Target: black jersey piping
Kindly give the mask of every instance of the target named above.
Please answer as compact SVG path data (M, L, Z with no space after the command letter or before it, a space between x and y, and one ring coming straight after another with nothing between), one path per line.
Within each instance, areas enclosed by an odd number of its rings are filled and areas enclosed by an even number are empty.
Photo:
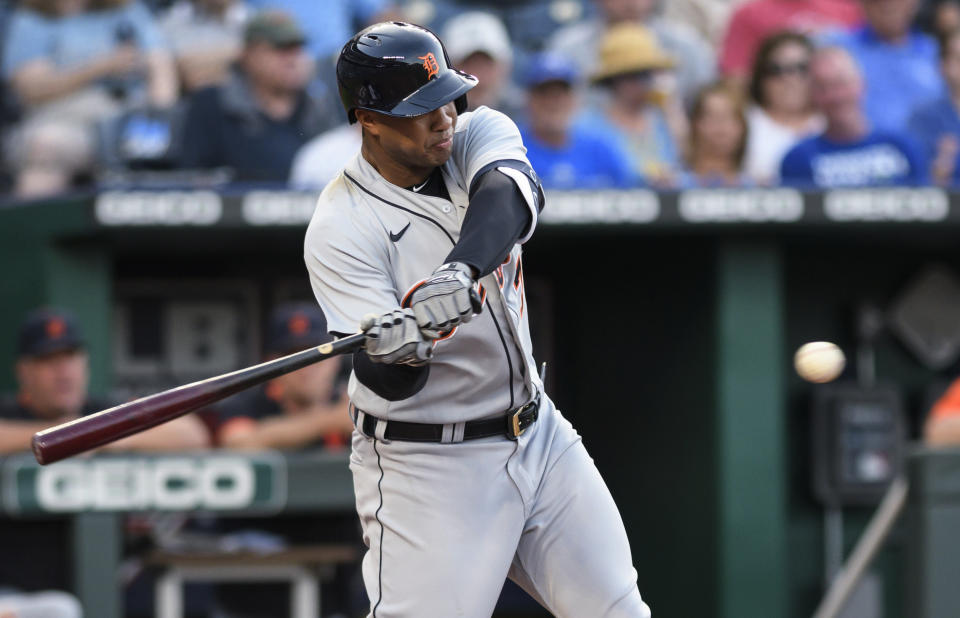
M378 599L372 611L373 618L376 618L376 611L382 601L383 596L382 591L382 575L383 553L384 527L383 523L378 517L383 505L383 495L381 486L384 475L379 452L377 448L377 440L373 439L373 447L377 457L377 462L380 473L380 477L377 484L380 503L375 513L375 518L381 527L379 550L378 581Z
M378 195L372 192L351 177L348 173L344 172L344 176L350 180L355 185L364 192L373 197L386 204L404 211L427 221L433 224L445 234L452 244L456 244L453 238L439 222L430 217L389 201Z
M442 225L437 220L392 202L374 193L363 186L344 170L343 175L365 193L378 200L388 205L402 210L429 222L433 224L442 231L455 247L456 243L452 237ZM488 300L485 303L495 326L503 348L507 362L509 375L508 382L510 397L510 404L509 408L513 409L515 405L515 401L513 385L514 376L512 362L508 348L500 326ZM382 504L382 493L381 495L381 506ZM525 374L520 377L525 378Z

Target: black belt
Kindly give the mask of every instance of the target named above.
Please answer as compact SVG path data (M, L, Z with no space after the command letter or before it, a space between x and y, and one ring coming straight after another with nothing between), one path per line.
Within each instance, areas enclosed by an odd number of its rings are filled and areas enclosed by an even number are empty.
M504 435L511 440L515 440L538 419L540 400L539 393L534 400L515 410L507 412L504 416L464 422L462 441L499 435ZM383 437L388 440L423 442L451 442L455 440L443 440L445 424L435 424L398 421L385 421ZM362 427L357 427L367 436L372 437L376 435L376 425L382 420L363 412ZM352 406L352 416L355 424L362 410Z

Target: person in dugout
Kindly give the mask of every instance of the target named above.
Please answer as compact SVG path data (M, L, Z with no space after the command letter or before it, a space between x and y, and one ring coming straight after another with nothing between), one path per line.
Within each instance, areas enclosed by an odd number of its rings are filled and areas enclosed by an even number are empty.
M238 449L296 449L319 444L332 449L346 445L353 428L347 409L348 403L344 384L340 379L343 357L335 357L268 381L264 386L237 395L220 404L214 440L220 447ZM272 312L267 339L266 361L330 341L323 313L312 302L280 305Z

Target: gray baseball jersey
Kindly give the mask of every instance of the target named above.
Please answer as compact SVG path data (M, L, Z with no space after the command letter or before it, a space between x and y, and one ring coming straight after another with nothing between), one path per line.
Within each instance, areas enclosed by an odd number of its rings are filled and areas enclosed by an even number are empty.
M484 311L436 343L426 384L415 395L396 401L385 400L352 375L348 392L355 407L382 420L373 436L355 431L351 456L357 506L367 550L363 560L363 574L373 618L490 617L505 578L510 577L553 613L563 617L649 618L651 612L640 596L624 527L614 502L575 430L543 392L534 362L528 328L520 245L533 233L538 213L532 187L525 174L506 164L495 169L513 179L531 210L531 224L497 269L481 279ZM365 313L385 313L401 306L408 291L442 264L459 238L472 180L483 167L500 162L527 162L516 125L501 113L482 108L457 118L451 155L441 172L451 200L421 194L390 184L360 155L323 190L305 239L305 258L312 285L332 333L354 333ZM531 400L540 393L539 419L514 441L498 436L462 441L451 427L467 421L498 416ZM443 424L452 444L385 440L383 426L392 420Z
M451 156L441 170L451 200L418 194L387 182L360 154L322 192L306 235L305 258L315 295L327 318L329 331L346 334L356 332L365 313L381 314L400 306L407 291L438 267L456 243L468 203L468 190L476 172L496 161L520 161L528 164L517 128L505 115L485 107L458 117ZM540 387L532 352L526 312L520 246L518 242L500 267L480 281L484 312L443 339L436 342L427 385L416 395L400 401L386 401L353 377L348 387L351 400L357 407L379 418L432 423L453 423L487 417L529 402ZM529 204L533 219L522 244L533 232L538 212L528 179L515 169L505 167L500 170L514 178Z

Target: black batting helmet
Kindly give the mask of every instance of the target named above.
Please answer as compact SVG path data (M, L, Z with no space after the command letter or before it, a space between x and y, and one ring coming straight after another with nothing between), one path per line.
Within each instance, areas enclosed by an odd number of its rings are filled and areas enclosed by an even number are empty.
M343 48L339 56L336 69L339 92L350 123L356 122L355 109L366 109L397 117L411 117L429 112L451 101L455 101L457 112L462 113L466 108L466 92L476 85L477 79L473 76L452 68L444 46L436 35L424 27L402 22L382 22L371 26L356 34Z

